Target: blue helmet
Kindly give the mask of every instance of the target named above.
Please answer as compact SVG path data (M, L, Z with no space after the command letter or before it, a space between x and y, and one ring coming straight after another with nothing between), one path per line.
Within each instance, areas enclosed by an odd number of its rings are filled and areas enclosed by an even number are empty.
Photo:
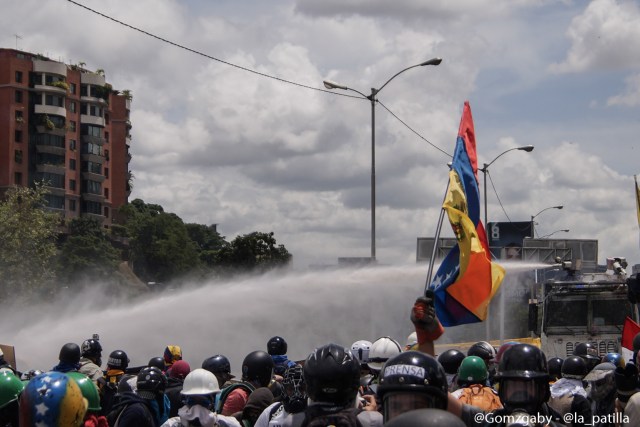
M52 427L63 426L78 427L82 425L88 404L76 382L68 376L63 373L50 371L39 375L31 379L23 391L20 398L20 426L29 427L41 426Z
M624 368L625 366L625 362L623 357L620 353L616 353L612 352L613 353L608 353L603 356L602 362L608 362L613 364L614 366Z

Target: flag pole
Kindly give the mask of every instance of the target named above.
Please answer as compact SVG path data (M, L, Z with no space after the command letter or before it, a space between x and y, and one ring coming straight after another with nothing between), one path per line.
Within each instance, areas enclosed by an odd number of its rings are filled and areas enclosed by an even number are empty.
M425 296L427 292L431 282L435 260L436 255L438 248L439 237L444 219L445 210L442 206L440 213L436 231L434 243L432 252L429 264L427 276L425 286ZM442 205L444 205L448 192L449 185L447 185Z

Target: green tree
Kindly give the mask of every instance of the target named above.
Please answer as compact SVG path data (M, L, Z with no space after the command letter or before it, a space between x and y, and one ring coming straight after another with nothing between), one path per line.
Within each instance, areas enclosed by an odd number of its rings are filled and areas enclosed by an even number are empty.
M35 188L21 187L13 187L6 191L5 198L0 203L0 284L0 300L35 297L52 289L55 273L51 262L56 253L55 241L58 234L58 226L60 222L60 215L43 209L47 204L45 197L48 192L39 184Z
M207 267L212 268L220 263L220 254L221 250L230 244L217 232L215 225L210 226L193 223L188 223L186 226L187 232L191 240L195 243L197 252L198 252L200 261Z
M136 199L124 207L120 211L126 215L126 225L130 239L130 257L134 271L138 276L147 281L169 281L194 271L201 265L195 243L191 240L184 222L176 215L172 213L166 213L160 205L152 204L145 204L141 199Z
M277 245L273 232L268 233L260 232L251 232L253 233L238 236L226 247L221 250L220 257L220 261L221 265L237 270L262 272L271 269L288 265L291 260L291 255L282 244Z
M118 267L121 257L120 251L113 247L108 236L97 219L83 216L71 220L68 225L69 235L61 246L59 266L59 277L63 278L68 282L78 282L83 281L87 284L98 282L110 281Z

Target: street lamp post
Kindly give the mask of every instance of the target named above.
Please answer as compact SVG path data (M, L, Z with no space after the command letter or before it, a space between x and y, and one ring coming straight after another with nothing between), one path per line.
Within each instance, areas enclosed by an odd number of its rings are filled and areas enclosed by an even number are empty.
M533 238L535 235L535 224L534 219L542 213L548 210L553 209L563 209L564 205L558 205L556 206L551 206L544 209L543 209L534 215L531 216L531 220L532 236Z
M483 173L484 197L484 217L485 235L489 249L488 257L492 258L491 250L489 244L489 234L487 218L487 174L489 166L495 162L499 158L503 155L511 151L517 150L530 152L534 149L534 145L526 145L528 146L515 147L504 151L497 156L489 163L484 163L482 168L480 169ZM504 320L504 290L500 289L500 297L501 317L502 319L500 327L500 339L503 340ZM487 311L487 318L485 328L486 340L489 341L490 337L490 331L489 314ZM489 312L489 307L487 309Z
M350 90L359 94L370 101L371 105L371 261L375 263L376 257L376 235L375 212L376 200L375 181L375 107L377 100L376 96L388 83L400 74L410 69L417 67L431 65L437 66L442 62L442 58L433 58L418 64L408 67L398 72L385 82L379 89L371 88L371 94L368 96L357 90L328 80L323 81L324 86L328 89L335 89Z
M540 239L547 238L557 233L562 232L568 232L571 230L567 229L561 229L553 232L540 237Z

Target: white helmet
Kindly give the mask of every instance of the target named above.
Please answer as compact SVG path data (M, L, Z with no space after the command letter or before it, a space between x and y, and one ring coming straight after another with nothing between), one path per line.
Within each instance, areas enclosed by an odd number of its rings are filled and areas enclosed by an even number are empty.
M370 348L368 365L371 370L380 371L388 359L402 352L400 344L393 339L387 336L388 337L382 337L373 342Z
M353 343L351 347L351 351L355 357L359 360L360 364L366 364L369 360L370 348L372 344L370 341L364 340L360 340Z
M405 350L409 350L410 349L417 344L418 344L417 338L417 334L414 330L407 338L407 340L405 346Z
M214 374L202 368L197 368L190 372L184 379L182 393L184 395L205 395L220 392L219 384Z

